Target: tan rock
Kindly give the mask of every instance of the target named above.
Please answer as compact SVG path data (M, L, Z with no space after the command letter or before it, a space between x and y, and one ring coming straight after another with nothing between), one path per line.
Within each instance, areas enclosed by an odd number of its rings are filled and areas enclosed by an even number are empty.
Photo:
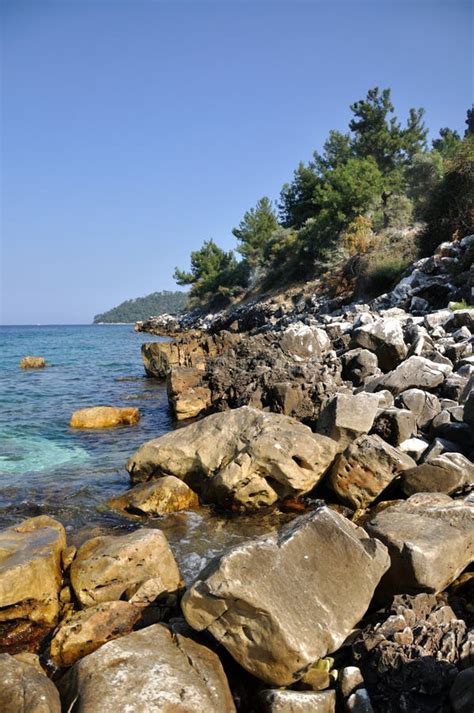
M44 672L39 671L37 667L19 660L7 654L0 654L0 713L61 713L61 705L58 691L53 683L49 680Z
M51 641L50 654L53 661L59 667L71 666L76 661L91 653L108 641L130 633L134 625L140 617L140 609L124 601L114 601L101 603L74 614L66 621L62 623Z
M144 528L123 536L100 536L87 541L80 547L71 567L71 583L77 598L83 607L91 606L102 602L120 600L126 591L129 596L148 580L154 579L156 587L155 596L176 591L180 585L181 580L178 568L165 536L161 531Z
M0 623L17 619L26 620L46 627L55 625L59 611L58 597L61 586L61 554L67 542L64 527L57 521L47 516L39 516L24 521L18 525L0 531Z
M109 500L108 502L111 507L129 514L143 516L143 515L156 516L183 510L195 509L199 507L199 497L183 481L173 476L165 476L155 481L139 484L121 496Z
M235 708L224 671L217 655L209 649L180 634L173 635L167 627L157 624L107 643L91 654L78 661L62 680L60 685L65 708L72 713L164 713L178 712L195 713L235 713Z
M46 366L46 362L43 357L31 356L26 356L21 359L20 364L20 368L25 369L32 369L43 368Z
M146 443L129 459L127 466L133 482L147 481L169 473L183 480L206 499L224 506L250 510L270 505L288 496L294 497L309 492L319 482L335 456L336 448L334 441L320 434L313 434L308 427L293 419L283 415L264 412L248 406L213 415Z
M114 427L122 425L133 425L139 422L140 416L138 408L132 407L122 407L99 406L79 410L73 413L70 422L71 428L86 428L97 429Z
M263 707L263 713L336 713L336 696L334 690L321 692L286 690L265 690L260 693L259 698Z
M183 367L174 368L168 373L167 382L167 390L169 400L177 420L183 420L196 417L211 406L211 390L202 381L203 371L197 368Z

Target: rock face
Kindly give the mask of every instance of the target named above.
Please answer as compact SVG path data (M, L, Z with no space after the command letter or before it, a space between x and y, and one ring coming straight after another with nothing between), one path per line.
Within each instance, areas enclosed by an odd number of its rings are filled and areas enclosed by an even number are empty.
M320 507L314 512L298 519L278 535L249 542L231 549L204 569L183 599L182 608L188 623L198 631L207 630L221 643L244 668L264 681L283 687L300 678L317 659L337 649L366 611L376 586L389 564L386 548L376 540L368 539L362 530L328 507Z
M329 472L329 485L343 502L353 508L365 508L380 495L396 476L406 469L415 467L416 463L411 457L391 446L377 435L367 435L359 438L346 448L336 459Z
M77 662L61 683L61 692L67 710L72 713L114 713L125 711L132 713L161 713L175 711L186 711L190 713L235 713L235 708L225 675L217 655L207 648L180 634L173 635L165 626L157 624L103 645L100 649Z
M398 593L439 592L446 588L474 559L474 503L453 500L448 495L419 493L374 515L365 526L369 534L385 543L390 553L391 565L380 584L379 593L381 597L388 598Z
M79 410L73 413L70 422L72 428L85 428L97 429L108 428L123 425L133 425L139 422L140 416L138 408L130 407L124 408L105 406L99 406Z
M445 453L431 459L427 462L420 464L416 468L405 471L403 475L403 492L409 496L419 492L435 492L444 493L449 495L474 489L474 465L460 453Z
M251 510L270 505L287 496L296 496L310 491L322 477L335 456L335 444L331 439L312 433L309 428L288 417L264 412L250 407L249 406L209 416L203 420L144 444L128 461L127 468L134 482L145 481L167 474L173 475L183 480L206 499L226 506Z
M165 536L160 530L151 530L143 528L127 535L119 536L99 536L84 543L79 549L71 567L71 583L78 600L83 608L104 602L118 600L122 598L131 599L141 587L152 580L155 596L176 592L180 584L180 576L178 568Z
M205 335L191 332L185 337L181 337L171 342L154 342L142 344L142 356L146 373L150 376L164 380L172 369L180 367L191 368L196 368L203 372L208 360L216 356L233 343L238 337L227 332L223 332L218 335Z
M167 390L169 400L177 420L183 420L196 417L209 408L212 402L211 397L211 392L207 385L203 382L203 371L195 367L179 367L173 369L168 373L167 382Z
M60 523L47 516L40 516L23 521L18 525L0 531L0 622L7 622L15 620L27 620L40 626L51 627L55 625L59 610L58 596L61 584L61 556L66 544L65 530Z
M109 505L116 509L121 510L133 515L141 515L156 516L183 510L195 509L200 506L198 496L181 480L173 476L164 476L155 481L139 484L121 496L109 500Z
M351 347L360 347L375 353L377 357L380 368L384 371L389 371L395 368L405 357L407 353L407 349L399 320L395 318L378 319L371 323L363 325L352 332Z
M26 356L21 359L20 364L20 368L25 369L32 369L43 368L46 366L46 362L43 357L33 356Z
M53 683L36 667L18 660L8 654L0 654L0 710L4 713L61 713L61 705L58 691Z
M369 432L373 424L379 404L377 395L363 392L355 395L351 394L339 393L332 397L322 411L317 423L316 430L338 442L338 449L343 450L349 443L362 434Z
M50 653L53 662L60 667L70 666L78 660L91 653L104 644L109 641L130 633L134 625L140 617L140 609L124 601L112 601L95 605L74 614L66 621L61 623L51 642Z

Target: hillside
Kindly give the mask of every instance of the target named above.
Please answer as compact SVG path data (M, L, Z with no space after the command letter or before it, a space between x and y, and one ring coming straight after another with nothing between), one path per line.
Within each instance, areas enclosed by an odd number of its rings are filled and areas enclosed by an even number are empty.
M103 313L97 314L92 321L96 324L99 323L107 323L132 322L145 319L152 315L157 316L166 313L171 314L175 314L184 308L187 298L187 294L182 291L164 291L155 292L143 297L127 300L115 307Z

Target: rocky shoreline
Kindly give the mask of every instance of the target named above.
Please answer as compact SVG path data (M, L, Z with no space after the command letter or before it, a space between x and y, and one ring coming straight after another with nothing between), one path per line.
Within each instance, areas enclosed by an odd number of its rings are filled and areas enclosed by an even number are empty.
M368 303L348 303L316 293L309 287L253 301L216 315L166 316L137 324L137 330L172 337L170 342L143 344L142 355L147 375L166 381L170 405L181 428L143 444L127 461L132 487L107 505L140 523L139 529L124 535L93 537L76 549L68 545L64 526L50 517L39 515L0 532L0 710L6 713L83 713L183 711L271 713L473 713L474 701L474 309L451 304L472 290L474 236L440 246L434 256L418 261L394 290ZM232 513L271 514L276 506L296 514L279 532L235 546L211 561L187 588L163 531L146 527L146 517L198 508L204 503Z

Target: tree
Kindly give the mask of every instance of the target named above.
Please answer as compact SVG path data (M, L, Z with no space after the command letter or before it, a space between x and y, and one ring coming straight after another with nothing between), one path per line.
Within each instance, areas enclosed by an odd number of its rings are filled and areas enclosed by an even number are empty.
M178 285L192 285L190 293L191 303L202 302L214 295L224 288L232 288L245 282L245 271L235 258L233 251L226 252L217 246L214 241L211 239L204 242L202 248L191 253L191 271L187 272L176 268L173 276Z
M278 222L269 197L263 197L257 203L255 207L246 212L238 227L233 229L232 232L239 242L238 252L248 261L249 265L255 265L262 260L263 253L265 246L268 242L272 234L278 227Z
M429 152L419 153L414 156L412 162L405 171L406 187L407 196L412 200L414 207L414 217L418 219L424 219L429 200L432 193L436 188L441 180L443 175L443 159L441 155L436 149Z
M465 123L466 123L467 127L465 131L464 137L466 138L470 136L474 135L474 107L472 107L467 110L467 115Z
M281 224L287 228L293 227L298 228L302 226L308 218L313 217L316 211L314 203L314 191L319 179L314 168L311 164L307 166L301 161L294 173L292 182L284 184L280 195L279 212Z
M454 131L446 127L439 130L439 138L432 140L432 148L437 151L443 158L449 158L453 156L458 148L459 147L460 137L457 131Z

